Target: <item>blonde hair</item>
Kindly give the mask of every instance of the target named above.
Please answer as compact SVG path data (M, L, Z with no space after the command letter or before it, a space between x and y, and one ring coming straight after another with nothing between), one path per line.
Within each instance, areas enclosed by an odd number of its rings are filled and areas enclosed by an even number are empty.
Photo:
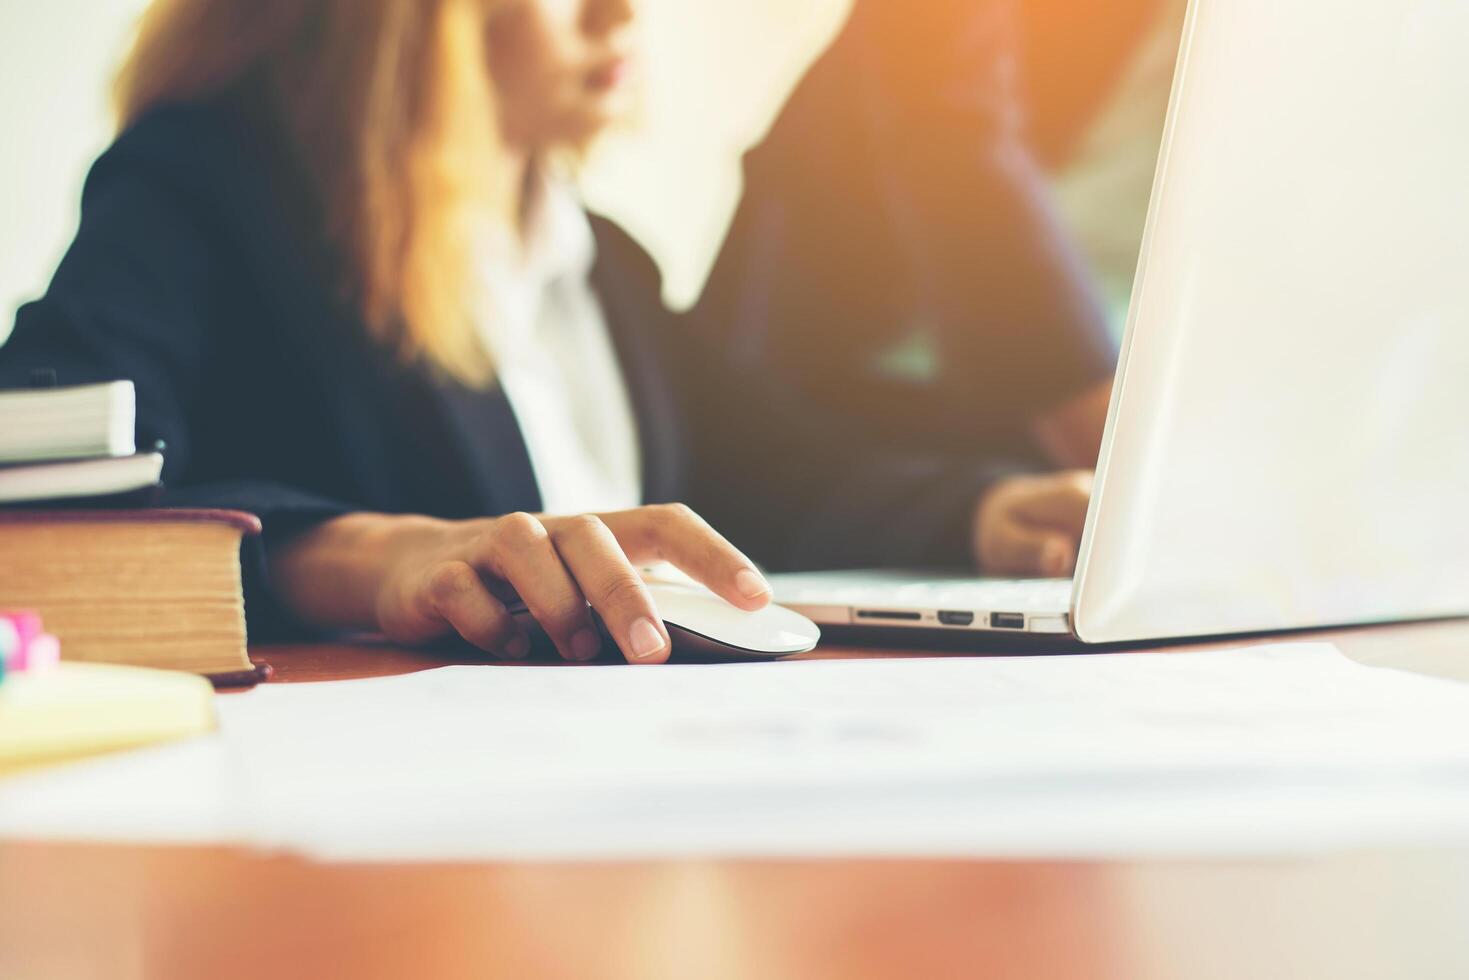
M484 40L488 0L155 0L145 15L135 44L115 86L119 123L124 128L156 106L238 94L265 102L263 109L293 147L319 209L322 236L340 268L339 287L373 335L409 360L421 360L466 384L484 384L493 368L472 324L467 306L472 225L479 214L509 217L515 205L509 168L502 165L492 86Z

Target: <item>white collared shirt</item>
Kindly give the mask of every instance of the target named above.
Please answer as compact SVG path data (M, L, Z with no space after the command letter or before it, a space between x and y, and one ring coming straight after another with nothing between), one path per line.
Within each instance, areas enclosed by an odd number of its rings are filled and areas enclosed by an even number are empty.
M595 240L588 218L569 188L548 179L540 179L520 244L505 236L490 238L479 262L481 291L476 318L483 340L495 363L498 381L515 414L532 462L545 514L575 514L632 508L642 503L641 460L635 416L603 311L589 279L595 259Z

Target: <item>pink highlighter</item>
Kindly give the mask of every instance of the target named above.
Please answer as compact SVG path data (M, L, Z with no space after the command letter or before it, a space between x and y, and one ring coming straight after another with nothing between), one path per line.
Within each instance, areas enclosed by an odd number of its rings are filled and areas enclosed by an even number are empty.
M36 612L0 612L0 649L6 650L6 670L17 672L48 669L60 662L60 647L58 637L44 632L41 618Z

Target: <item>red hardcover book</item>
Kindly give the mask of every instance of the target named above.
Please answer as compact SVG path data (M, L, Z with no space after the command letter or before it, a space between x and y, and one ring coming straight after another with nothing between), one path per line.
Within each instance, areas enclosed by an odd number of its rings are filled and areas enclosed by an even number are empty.
M257 517L237 511L172 509L48 510L0 511L0 609L34 609L42 615L47 630L60 638L63 660L117 663L201 673L220 686L251 685L269 677L269 668L253 666L248 657L239 553L243 536L261 533Z

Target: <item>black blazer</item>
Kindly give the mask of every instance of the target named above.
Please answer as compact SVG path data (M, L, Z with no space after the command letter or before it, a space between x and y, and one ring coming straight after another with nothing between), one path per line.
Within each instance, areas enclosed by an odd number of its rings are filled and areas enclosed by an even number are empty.
M296 630L271 595L264 556L272 541L328 517L355 509L461 518L540 508L529 457L509 405L497 390L470 390L398 360L368 340L357 314L326 285L306 206L269 144L241 115L219 105L159 109L123 134L95 164L84 188L80 229L43 299L20 308L11 340L0 351L0 386L23 387L37 368L51 368L62 385L131 378L137 387L139 441L165 440L167 505L236 507L261 516L266 534L244 550L247 616L254 639L278 637ZM757 559L775 568L966 563L972 508L979 492L1007 465L955 456L925 458L870 449L859 429L811 411L762 370L739 368L703 321L670 314L661 303L658 271L644 251L611 223L594 220L598 254L593 276L630 389L641 436L648 502L685 500Z

